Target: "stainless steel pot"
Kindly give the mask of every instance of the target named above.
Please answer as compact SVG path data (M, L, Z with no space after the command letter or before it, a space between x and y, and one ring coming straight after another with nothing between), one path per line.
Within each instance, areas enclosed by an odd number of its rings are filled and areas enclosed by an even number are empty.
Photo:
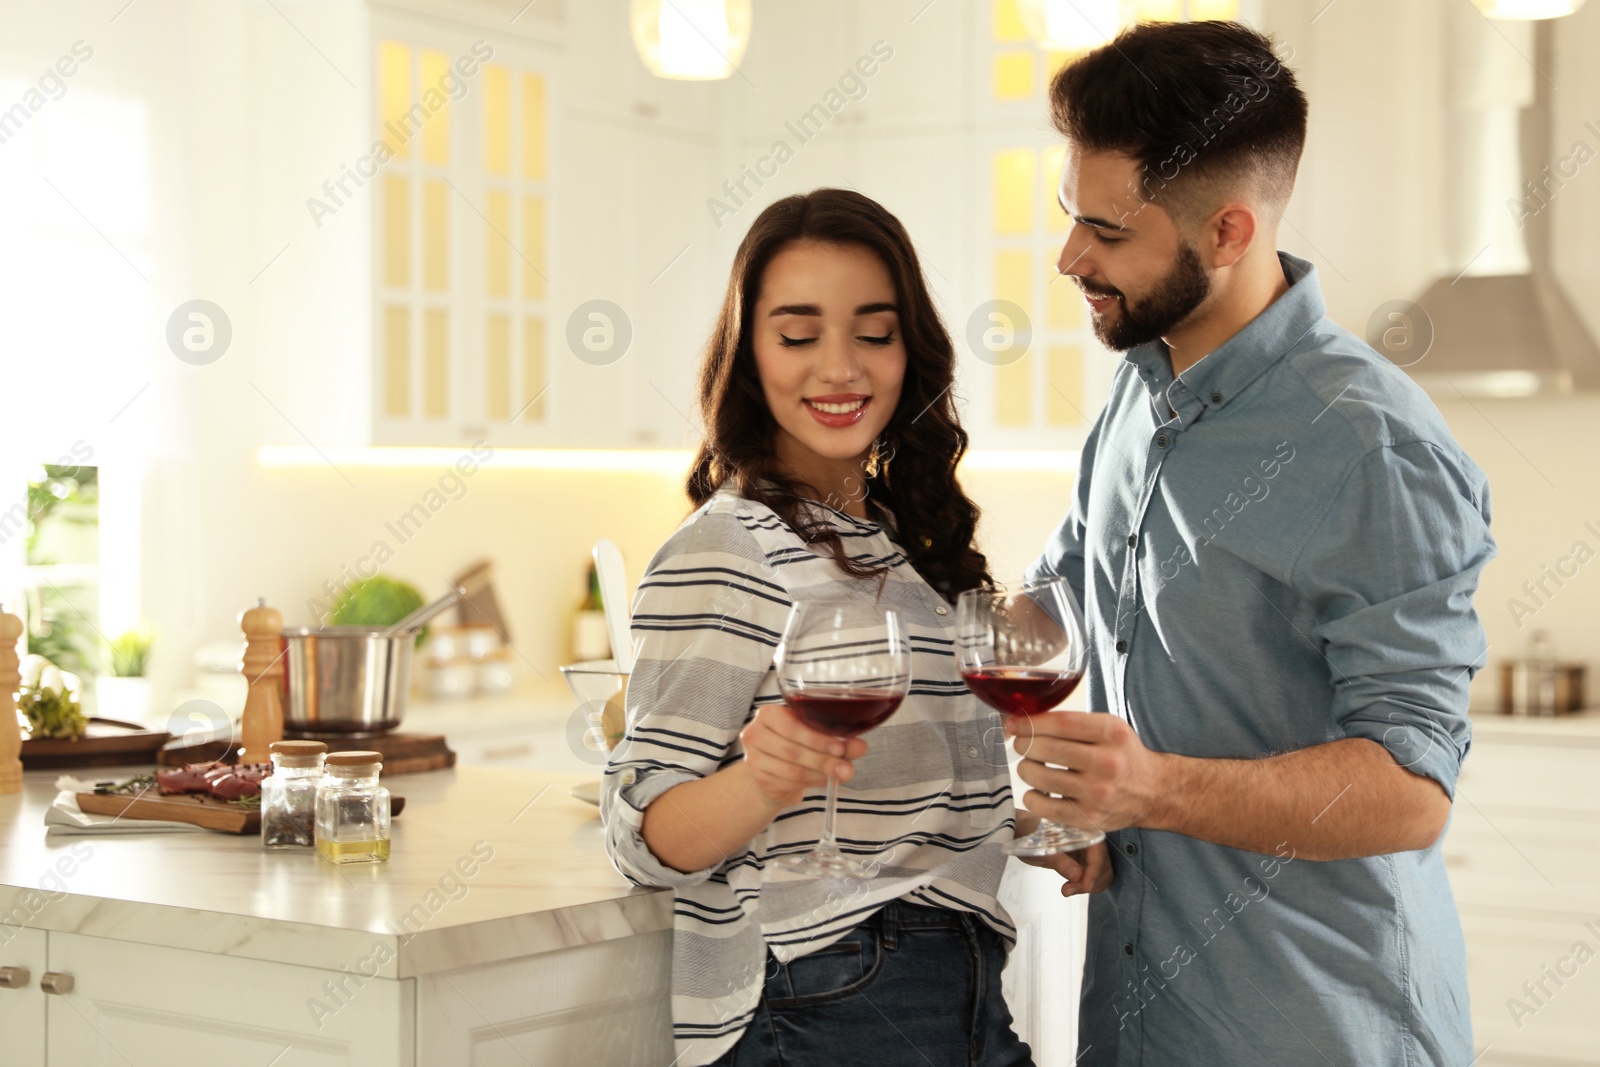
M414 631L390 635L375 627L331 627L318 629L301 627L281 631L287 646L287 668L284 675L284 723L286 730L333 733L381 733L399 725L406 709L415 636Z

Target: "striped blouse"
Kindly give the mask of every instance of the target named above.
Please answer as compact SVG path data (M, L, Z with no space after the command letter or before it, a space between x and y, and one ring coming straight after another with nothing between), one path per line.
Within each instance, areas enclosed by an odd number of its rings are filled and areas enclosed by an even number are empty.
M787 810L740 851L711 868L685 874L658 862L641 838L642 813L653 800L679 783L704 777L743 758L739 733L761 705L781 702L773 660L792 601L875 597L878 579L849 579L823 549L810 547L772 511L725 486L688 519L651 559L633 603L632 635L638 655L626 694L627 732L610 757L601 796L608 851L619 872L640 886L671 887L675 892L672 1007L678 1064L708 1064L733 1046L755 1015L770 953L783 963L827 946L894 898L974 913L1011 943L1015 929L997 898L1014 822L1009 773L999 715L982 711L961 680L953 654L954 609L918 575L885 528L817 504L815 516L834 525L853 560L890 567L880 601L901 611L913 650L910 693L890 721L866 736L869 749L840 791L836 830L840 847L868 863L871 878L837 880L804 878L769 863L774 857L811 850L820 837L825 794L821 787Z

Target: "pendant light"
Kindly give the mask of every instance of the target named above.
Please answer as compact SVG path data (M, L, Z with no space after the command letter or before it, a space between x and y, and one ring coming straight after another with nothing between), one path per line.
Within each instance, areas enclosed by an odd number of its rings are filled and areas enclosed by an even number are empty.
M667 80L714 80L728 78L741 61L749 41L751 22L751 0L633 0L631 8L631 32L638 54L652 74Z
M1039 48L1052 52L1073 52L1102 45L1116 35L1122 22L1122 3L1118 0L1018 0L1018 11L1030 35Z
M1575 13L1583 4L1585 0L1474 0L1475 4L1486 17L1507 20L1534 20L1561 17Z
M1017 0L1018 13L1036 45L1044 51L1068 53L1101 46L1113 38L1122 27L1141 21L1230 20L1238 18L1239 0ZM1541 0L1548 3L1560 0Z

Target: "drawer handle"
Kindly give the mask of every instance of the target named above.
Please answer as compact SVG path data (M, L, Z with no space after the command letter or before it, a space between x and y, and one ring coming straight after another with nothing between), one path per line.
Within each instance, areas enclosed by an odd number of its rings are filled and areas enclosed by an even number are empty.
M71 974L47 971L42 975L40 983L41 988L46 994L63 995L71 992L75 985L75 979Z
M0 968L0 988L13 989L23 989L29 984L31 977L30 969L22 967L7 966Z

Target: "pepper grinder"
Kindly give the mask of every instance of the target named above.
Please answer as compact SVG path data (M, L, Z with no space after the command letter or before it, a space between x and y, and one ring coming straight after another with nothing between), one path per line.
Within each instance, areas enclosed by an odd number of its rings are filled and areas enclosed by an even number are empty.
M20 619L16 615L6 614L0 607L0 795L20 793L22 788L22 768L20 757L22 739L15 706L15 697L21 680L17 645L24 628Z
M241 613L239 621L247 640L240 667L250 686L241 719L241 764L269 761L269 745L284 738L283 710L280 699L280 681L283 675L281 639L283 620L281 612L267 606L264 597L258 599L258 605Z

